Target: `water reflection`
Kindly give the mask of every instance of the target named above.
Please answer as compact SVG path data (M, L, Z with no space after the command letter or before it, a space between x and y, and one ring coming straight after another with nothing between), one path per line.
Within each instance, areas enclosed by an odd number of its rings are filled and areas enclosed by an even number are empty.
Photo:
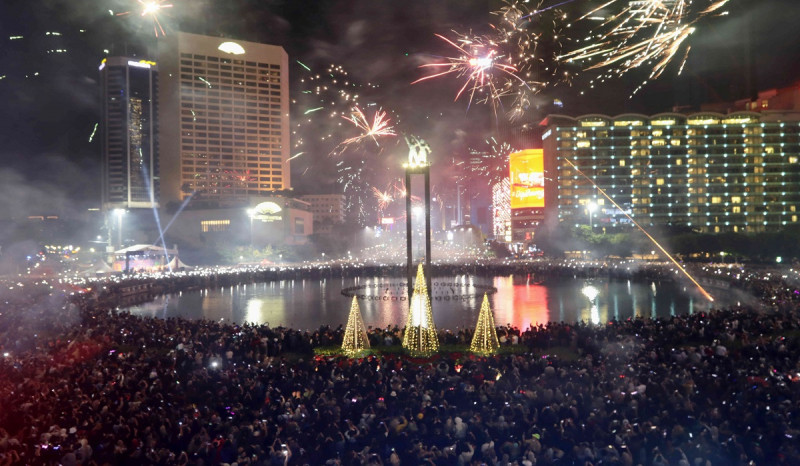
M531 325L546 324L550 319L548 300L548 290L546 286L539 284L531 284L528 277L512 276L504 277L495 277L493 284L498 290L492 297L496 325L504 325L509 324L521 328L526 328Z
M542 283L526 275L513 275L488 278L462 275L454 277L437 277L432 280L431 298L435 324L438 328L455 330L464 327L472 327L476 324L483 293L487 287L494 286L498 291L489 298L497 326L509 324L523 329L553 320L573 322L580 320L597 323L637 316L664 317L695 312L696 302L693 295L675 282L636 283L628 281L565 279ZM406 285L404 279L381 277L363 277L359 279L290 280L184 292L158 298L152 302L128 308L134 313L145 316L167 318L172 317L199 318L311 329L324 325L338 326L346 323L351 300L340 293L342 289L358 285L366 285L358 294L362 316L367 327L404 326L408 315L408 302L405 296ZM581 291L589 284L596 292L591 299ZM646 303L650 309L640 309L640 303ZM727 303L714 303L723 307Z

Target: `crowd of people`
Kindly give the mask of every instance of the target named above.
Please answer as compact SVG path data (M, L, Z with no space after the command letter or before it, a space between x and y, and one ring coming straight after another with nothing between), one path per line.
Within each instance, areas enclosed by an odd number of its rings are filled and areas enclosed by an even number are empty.
M583 322L552 322L525 328L497 327L503 347L498 355L486 357L453 351L424 356L381 350L357 359L313 350L342 344L343 328L322 327L313 331L202 320L142 318L116 310L115 293L52 293L40 286L3 291L0 318L0 464L313 465L588 465L701 466L767 464L800 464L800 361L800 292L773 275L741 272L729 280L763 298L770 306L764 309L741 307L656 319L639 318L594 325ZM375 349L397 348L403 336L401 327L371 329L369 339ZM455 331L440 330L440 341L445 347L460 348L472 339L469 328Z

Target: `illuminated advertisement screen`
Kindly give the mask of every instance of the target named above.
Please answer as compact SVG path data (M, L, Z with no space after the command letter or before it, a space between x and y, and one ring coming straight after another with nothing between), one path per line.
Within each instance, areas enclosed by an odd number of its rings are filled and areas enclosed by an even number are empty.
M544 208L544 182L543 149L528 149L510 154L510 199L511 209L532 208Z

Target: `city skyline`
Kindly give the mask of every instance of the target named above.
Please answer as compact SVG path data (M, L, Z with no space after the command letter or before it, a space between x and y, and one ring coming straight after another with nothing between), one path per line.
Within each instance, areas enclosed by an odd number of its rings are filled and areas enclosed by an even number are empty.
M339 64L360 87L363 102L389 109L393 120L403 124L402 132L419 134L431 143L437 162L468 156L468 148L477 143L469 138L481 132L478 142L501 125L488 106L453 98L461 83L456 79L410 85L426 73L417 67L448 51L433 34L485 29L502 2L446 2L432 6L423 3L377 6L360 1L346 9L341 2L319 2L305 6L274 4L259 8L250 2L209 2L178 3L164 14L161 22L168 37L179 29L284 46L289 53L291 93L294 98L304 72L298 61L317 73L331 64ZM152 46L156 42L151 25L136 15L118 16L136 2L109 2L111 14L86 2L43 2L34 6L12 1L3 5L6 69L0 70L0 94L6 103L1 117L6 123L0 134L4 185L28 189L21 204L5 201L0 212L5 217L18 215L38 205L59 211L99 204L100 185L91 174L99 171L99 146L92 129L99 120L99 91L97 67L102 57L128 51L143 57L141 44ZM653 113L669 110L673 105L693 105L741 96L747 83L751 88L746 92L790 84L798 80L796 55L787 55L800 40L798 32L784 26L797 5L787 1L770 0L755 6L732 1L730 15L716 20L689 40L692 49L681 76L673 68L628 99L641 74L596 85L556 86L540 94L541 110L532 109L527 116L532 122L546 115L546 103L558 98L565 114L581 115L604 107L609 115L625 110ZM337 185L335 176L320 168L336 160L318 151L293 159L292 184L302 190L324 186L328 190ZM367 156L391 160L403 156L404 149L395 137L383 147L366 152ZM742 25L750 27L753 76L744 76L743 32ZM298 121L299 109L292 107L292 126ZM345 126L338 140L354 135ZM576 12L580 2L569 2ZM49 160L50 171L40 169ZM292 148L292 157L302 152Z

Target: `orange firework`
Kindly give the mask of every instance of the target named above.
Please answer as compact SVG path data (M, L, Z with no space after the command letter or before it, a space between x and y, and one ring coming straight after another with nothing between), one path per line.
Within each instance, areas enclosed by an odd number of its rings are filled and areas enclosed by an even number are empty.
M140 6L141 17L149 16L151 18L153 25L154 33L156 37L167 35L158 17L159 12L163 9L173 7L173 5L164 3L169 0L136 0ZM120 13L116 16L130 15L131 11Z

